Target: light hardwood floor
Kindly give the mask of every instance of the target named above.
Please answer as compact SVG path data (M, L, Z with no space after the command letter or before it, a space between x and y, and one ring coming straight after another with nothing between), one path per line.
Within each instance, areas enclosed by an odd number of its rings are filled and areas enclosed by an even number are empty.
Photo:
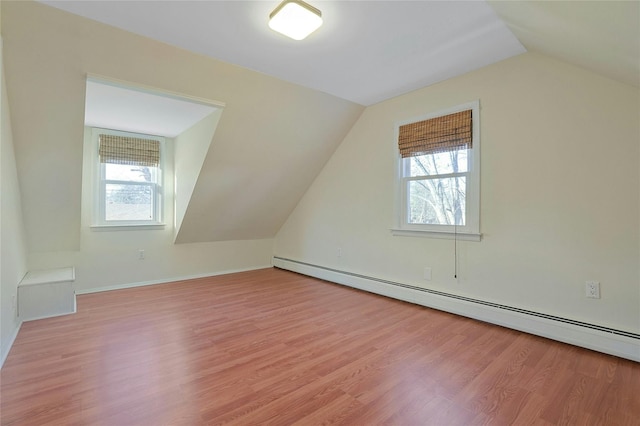
M640 364L526 334L367 293L278 269L267 269L224 276L78 296L77 314L24 323L1 372L1 425L189 425L222 424L252 425L325 424L364 425L390 424L401 425L548 425L565 424L640 425Z

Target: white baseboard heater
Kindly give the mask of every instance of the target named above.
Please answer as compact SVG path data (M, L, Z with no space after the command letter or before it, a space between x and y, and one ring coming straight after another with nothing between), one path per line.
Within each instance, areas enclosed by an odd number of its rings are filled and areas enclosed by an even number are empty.
M625 331L514 307L391 281L275 256L273 260L273 266L279 268L397 299L479 320L605 353L640 362L640 334Z

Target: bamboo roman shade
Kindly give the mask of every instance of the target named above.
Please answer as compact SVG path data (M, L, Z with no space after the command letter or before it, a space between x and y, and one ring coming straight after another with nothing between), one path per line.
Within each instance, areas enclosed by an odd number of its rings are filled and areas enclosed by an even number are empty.
M461 149L472 149L472 109L400 126L398 144L400 153L403 158L436 153L453 151Z
M128 165L150 167L159 167L160 157L160 144L158 140L147 139L113 135L109 134L99 134L99 147L100 163L106 163Z

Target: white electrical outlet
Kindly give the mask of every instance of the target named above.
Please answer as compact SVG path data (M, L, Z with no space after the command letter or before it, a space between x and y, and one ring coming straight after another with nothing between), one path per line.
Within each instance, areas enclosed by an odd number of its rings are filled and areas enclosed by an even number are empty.
M145 258L145 250L141 249L138 252L138 259L140 260L144 260Z
M342 248L337 248L337 250L336 254L338 258L342 257Z
M600 283L596 281L586 281L585 286L586 297L589 298L599 299L600 297Z
M430 281L432 278L432 269L429 267L425 267L424 270L423 274L423 278L428 281Z

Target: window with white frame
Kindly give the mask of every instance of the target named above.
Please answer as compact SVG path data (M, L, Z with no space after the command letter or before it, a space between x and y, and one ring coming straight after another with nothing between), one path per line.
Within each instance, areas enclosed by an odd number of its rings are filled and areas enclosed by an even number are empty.
M398 234L424 235L438 237L460 236L472 240L479 240L479 187L480 165L479 116L479 102L473 102L444 111L438 112L418 120L400 124L397 128L399 155L399 183L400 205L398 209L398 224L394 230Z
M97 174L96 225L134 226L139 225L161 225L163 192L162 181L162 157L164 138L160 137L103 129L93 129L93 138L97 146Z

